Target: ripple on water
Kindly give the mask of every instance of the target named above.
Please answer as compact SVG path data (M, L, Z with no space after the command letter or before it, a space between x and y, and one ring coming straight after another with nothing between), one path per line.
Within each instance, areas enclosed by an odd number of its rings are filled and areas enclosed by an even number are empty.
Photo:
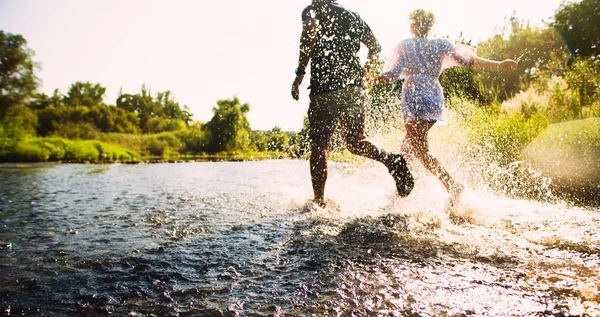
M322 210L306 203L311 193L307 162L299 161L170 164L142 166L116 165L101 169L96 166L62 165L41 169L0 171L0 186L12 189L0 194L0 309L11 309L11 314L76 316L83 315L159 315L163 316L278 315L301 316L319 315L462 316L466 315L521 316L598 315L600 216L596 210L508 199L481 190L467 190L460 204L449 210L443 190L428 177L418 177L415 193L405 200L393 196L393 182L379 166L347 172L346 165L332 164L329 197L335 207Z

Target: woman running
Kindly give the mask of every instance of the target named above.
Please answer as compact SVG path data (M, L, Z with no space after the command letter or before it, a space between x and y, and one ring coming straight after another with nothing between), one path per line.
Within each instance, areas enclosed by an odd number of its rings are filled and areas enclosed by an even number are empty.
M413 155L433 174L438 177L441 182L452 197L458 197L465 187L458 182L449 174L436 157L429 153L428 138L428 132L437 121L444 121L445 113L443 90L439 82L439 77L444 69L455 66L461 66L479 68L486 67L504 70L515 70L519 64L513 60L508 59L500 62L486 59L477 56L474 48L467 45L454 45L446 39L429 39L428 35L435 21L435 15L429 11L419 9L410 13L410 29L414 37L400 42L396 47L387 61L382 74L378 77L372 80L372 84L390 84L401 78L405 79L403 86L401 104L406 132L402 145L402 149L406 154Z

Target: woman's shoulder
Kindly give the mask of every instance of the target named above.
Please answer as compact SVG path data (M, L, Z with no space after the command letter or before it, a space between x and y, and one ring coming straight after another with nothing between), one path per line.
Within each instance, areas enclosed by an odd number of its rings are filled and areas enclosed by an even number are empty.
M441 47L452 47L454 46L452 42L447 39L441 38L434 38L436 39L431 39L430 42L431 43L434 45Z

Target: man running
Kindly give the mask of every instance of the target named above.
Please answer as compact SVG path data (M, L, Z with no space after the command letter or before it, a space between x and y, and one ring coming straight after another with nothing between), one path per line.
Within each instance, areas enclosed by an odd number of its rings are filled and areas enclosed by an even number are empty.
M367 100L364 77L368 75L377 62L381 47L370 28L356 13L346 9L333 0L314 0L302 13L303 27L300 44L298 65L291 92L294 99L299 100L299 88L306 72L307 64L311 61L310 100L308 115L311 153L310 157L311 177L314 195L314 202L320 206L325 208L325 185L327 178L327 155L332 135L336 126L336 119L340 124L347 149L352 153L376 160L384 164L394 178L399 195L403 197L408 196L414 186L414 180L402 155L398 154L388 153L368 141L365 135L365 105ZM362 42L369 50L366 66L362 66L358 54Z

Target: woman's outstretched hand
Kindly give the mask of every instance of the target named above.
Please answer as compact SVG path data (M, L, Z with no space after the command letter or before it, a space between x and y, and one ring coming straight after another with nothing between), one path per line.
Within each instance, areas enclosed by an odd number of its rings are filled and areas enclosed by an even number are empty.
M518 68L518 64L516 61L509 59L507 59L500 62L499 69L504 70L515 70Z

